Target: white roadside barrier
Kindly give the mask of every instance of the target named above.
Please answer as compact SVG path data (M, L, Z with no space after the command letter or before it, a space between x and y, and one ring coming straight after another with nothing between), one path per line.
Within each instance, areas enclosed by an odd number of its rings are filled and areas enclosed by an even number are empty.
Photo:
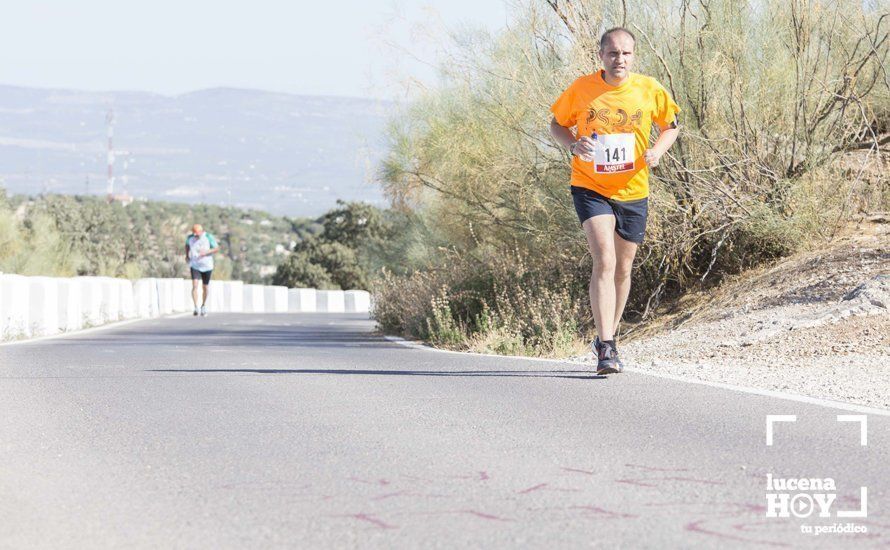
M154 279L148 278L144 278L138 280L133 283L133 289L136 316L140 318L149 318L159 316L157 288Z
M174 294L176 294L177 286L172 279L154 279L158 290L158 295L159 311L161 315L166 315L174 312Z
M370 293L362 290L349 290L344 292L344 300L345 312L350 313L359 313L368 312L370 308Z
M327 313L341 313L345 312L345 300L344 291L340 290L317 290L317 311Z
M246 313L265 313L265 295L263 285L249 284L245 284L243 287L243 311Z
M26 276L10 274L0 276L0 302L2 306L0 323L3 329L2 337L8 339L27 337L31 335L29 316L30 312L29 297L30 288Z
M187 307L191 308L192 304L190 299L186 300L186 295L181 290L183 286L181 281L181 279L171 279L165 279L166 283L170 286L170 290L172 298L172 311L177 313L181 312L185 312Z
M107 277L84 276L71 278L33 277L0 273L0 341L55 334L61 331L67 332L124 319L149 318L191 310L193 306L191 296L192 282L186 279L145 278L134 281ZM213 281L210 286L207 304L210 313L244 312L249 313L344 313L367 313L373 302L369 292L358 290L322 290L246 284L241 281Z
M77 277L75 280L81 295L81 307L84 318L84 324L91 326L98 326L105 322L102 312L103 308L102 293L102 287L100 282L97 277L86 277Z
M29 291L29 322L32 336L42 336L55 334L59 332L58 300L58 282L55 278L47 277L28 277Z
M241 281L222 281L222 288L221 293L223 297L222 311L239 313L244 311L244 283ZM220 292L218 288L216 291Z
M131 319L136 317L133 283L129 280L125 279L115 279L118 285L120 309L120 319Z
M84 324L84 316L82 308L80 286L76 278L60 278L58 281L58 305L59 329L62 331L73 331L81 329Z
M287 287L281 286L264 286L265 309L267 313L284 313L288 311L288 291Z
M209 288L208 309L213 312L220 312L224 311L224 296L222 290L223 290L222 286L217 283L212 283Z
M178 285L181 289L181 293L188 309L194 310L193 287L193 282L189 279L180 279ZM198 306L201 302L200 287L199 286L198 297Z
M292 289L288 289L288 311L294 313L312 313L317 312L316 289L308 288L296 288Z
M102 322L116 321L120 319L120 291L116 279L109 277L98 277L101 288L101 297L102 295L101 310Z

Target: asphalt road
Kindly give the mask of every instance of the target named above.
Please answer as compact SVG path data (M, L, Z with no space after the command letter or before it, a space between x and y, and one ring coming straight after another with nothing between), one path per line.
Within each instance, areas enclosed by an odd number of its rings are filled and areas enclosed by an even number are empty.
M868 415L867 446L861 446L859 422L837 422L842 410L631 373L599 378L576 365L445 353L407 348L375 335L373 323L356 315L217 315L204 319L190 317L147 321L71 337L0 347L0 548L151 548L538 547L887 547L890 543L890 416ZM767 474L782 478L833 478L836 490L796 491L799 518L766 517L767 491ZM813 492L838 494L826 517L807 516ZM855 535L801 533L801 528L851 524L868 532ZM766 415L797 415L797 422L775 424L774 445L766 446ZM842 518L837 512L860 510L861 487L867 487L867 518Z

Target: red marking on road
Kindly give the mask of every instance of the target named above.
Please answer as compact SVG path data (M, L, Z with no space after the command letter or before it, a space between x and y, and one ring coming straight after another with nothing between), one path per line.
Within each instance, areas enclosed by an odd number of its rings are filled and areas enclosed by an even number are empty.
M604 516L607 518L622 518L633 519L641 516L636 515L610 511L597 506L585 505L579 505L577 506L572 506L571 509L580 509L592 512L600 516Z
M726 483L719 481L714 481L694 478L686 477L669 477L663 479L670 480L683 481L716 485L723 485Z
M657 485L649 483L645 483L638 480L630 479L618 479L620 480L615 480L616 482L646 487L657 487Z
M399 527L397 526L388 524L383 521L376 518L368 514L362 513L357 514L353 514L344 516L347 517L371 523L383 529L394 529Z
M667 468L653 467L644 465L630 464L625 464L625 466L631 467L638 468L650 471L671 472L684 472L690 470L683 468Z
M402 474L402 477L415 481L431 482L431 480L426 478L422 478L417 476Z
M462 510L461 513L466 513L485 519L495 521L501 521L510 522L514 520L499 517L494 515L473 510Z
M768 531L770 528L774 529L777 527L777 523L775 521L765 520L767 521L762 521L732 524L733 529L740 531L748 531L765 530L763 529L757 529L757 527L766 527ZM756 528L752 529L752 526Z
M542 488L548 485L546 484L548 483L542 483L535 486L522 490L517 493L522 494L526 494Z
M385 500L385 499L402 496L407 497L438 498L450 498L450 495L436 494L425 494L413 493L406 490L402 490L394 492L387 493L373 497L369 500L376 501Z
M388 493L371 498L372 501L384 500L388 498L399 496L407 495L408 494L405 490L402 490L391 493Z
M669 507L701 505L701 503L697 502L664 502L662 503L647 503L641 504L641 506L654 507Z
M562 492L578 492L578 489L561 488L553 487L548 487L549 483L542 483L520 491L519 490L518 494L526 494L535 491L540 490L544 490Z
M649 482L672 481L679 481L701 483L715 485L723 485L723 482L684 477L672 476L671 477L655 478L623 479L615 480L616 482L648 487L657 487L659 483L646 483Z
M381 485L385 486L390 484L390 481L384 479L380 479L375 481L371 481L358 478L354 477L351 477L347 479L354 481L367 484L376 485Z
M490 479L489 474L485 471L480 471L475 474L469 475L448 476L457 479L474 479L480 481L484 481Z
M698 533L710 536L749 543L768 545L770 546L787 547L791 545L779 542L760 540L737 536L704 529L700 524L704 523L708 520L699 520L688 524L683 528L687 531Z
M591 471L572 468L568 468L564 467L561 469L566 471L580 473L591 475L595 475L595 472Z

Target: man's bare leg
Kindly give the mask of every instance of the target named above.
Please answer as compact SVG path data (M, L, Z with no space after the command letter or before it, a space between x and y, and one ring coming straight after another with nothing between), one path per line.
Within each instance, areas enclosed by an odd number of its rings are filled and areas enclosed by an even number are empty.
M616 259L615 274L614 278L616 297L614 325L613 326L614 332L617 332L628 299L631 286L631 274L634 258L638 248L638 244L625 240L616 233L614 235L614 246Z
M582 225L586 235L589 251L592 257L593 264L589 290L591 307L600 341L612 340L614 336L616 309L616 292L615 281L616 255L614 238L615 228L615 217L611 215L600 215L585 220Z
M199 279L193 279L192 282L193 283L192 287L192 295L194 307L197 311L198 307L198 299Z
M209 285L203 285L203 296L202 307L206 306L207 301L209 292Z

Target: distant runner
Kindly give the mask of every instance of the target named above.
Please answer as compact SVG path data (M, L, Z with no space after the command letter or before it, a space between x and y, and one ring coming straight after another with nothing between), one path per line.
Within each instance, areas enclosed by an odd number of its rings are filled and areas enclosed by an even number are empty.
M596 73L580 77L569 86L552 106L551 133L558 142L568 148L572 155L571 191L576 211L585 233L593 264L589 291L591 308L598 333L592 347L598 361L597 375L622 372L614 335L629 297L633 260L639 244L643 242L648 210L648 189L649 168L656 167L660 159L678 137L677 116L680 110L663 86L653 78L630 72L634 59L635 36L626 28L612 28L601 35L599 55L603 69ZM653 122L661 129L657 141L649 148L650 132Z
M214 266L213 254L220 250L213 235L205 231L200 224L195 224L192 229L192 233L186 238L185 248L186 260L190 264L191 277L193 285L192 294L194 309L193 315L207 316L207 301L211 277ZM203 295L200 310L198 304L198 295L199 281L203 281Z

